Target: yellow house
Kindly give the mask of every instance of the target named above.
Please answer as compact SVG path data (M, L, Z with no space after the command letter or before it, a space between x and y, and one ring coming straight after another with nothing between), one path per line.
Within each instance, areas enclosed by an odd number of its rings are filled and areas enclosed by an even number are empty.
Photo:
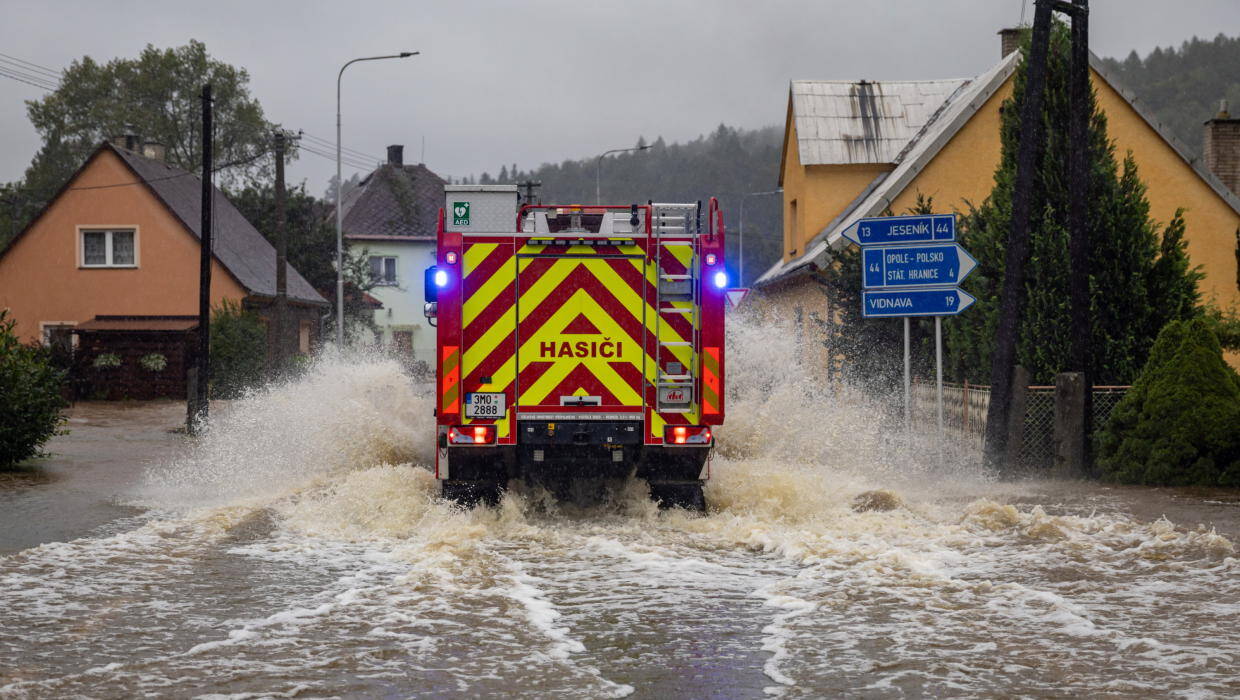
M978 204L989 195L1000 156L1000 107L1013 91L1013 76L1020 57L1007 30L1003 31L1005 55L998 64L976 78L903 82L793 81L790 88L779 182L783 189L784 256L753 284L767 303L805 315L829 318L830 300L809 275L830 264L833 252L851 244L840 234L857 219L879 215L888 208L899 214L912 207L918 194L931 195L938 211L966 210L965 200ZM1240 183L1222 181L1182 147L1133 96L1108 76L1100 61L1091 55L1093 85L1120 157L1130 149L1147 186L1151 217L1166 223L1180 206L1185 208L1187 251L1205 275L1199 286L1203 298L1225 308L1240 309L1236 230L1240 229L1240 198L1233 191ZM1207 163L1228 165L1218 173L1228 179L1240 161L1240 122L1221 114L1206 124ZM1229 362L1240 368L1240 353L1230 353Z

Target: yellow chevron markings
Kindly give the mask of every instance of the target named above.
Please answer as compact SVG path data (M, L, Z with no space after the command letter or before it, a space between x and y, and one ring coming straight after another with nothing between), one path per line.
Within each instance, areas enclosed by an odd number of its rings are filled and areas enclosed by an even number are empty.
M509 258L484 282L482 286L465 300L462 311L463 315L463 323L462 328L466 328L508 287L515 284L515 258Z
M522 321L564 281L581 260L568 258L569 259L557 259L527 290L521 290L519 303L520 309L518 321ZM521 261L525 262L532 259L526 258Z
M561 343L562 332L579 314L583 315L598 328L603 336L631 345L623 358L555 358L552 366L530 387L523 387L519 403L526 405L541 403L579 364L583 365L624 405L640 405L643 399L608 363L615 361L626 361L640 369L644 353L639 340L631 338L611 316L585 290L579 289L528 339L524 341L519 351L523 370L531 362L540 360L539 344L546 342Z
M500 244L494 243L475 243L468 246L464 254L464 273L463 277L467 278L471 272L477 268Z

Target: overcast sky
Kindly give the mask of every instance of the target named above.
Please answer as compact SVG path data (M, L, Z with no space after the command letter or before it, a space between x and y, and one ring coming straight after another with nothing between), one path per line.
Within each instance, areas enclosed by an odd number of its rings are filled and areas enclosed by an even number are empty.
M251 93L261 101L268 119L333 142L336 75L341 64L354 57L419 49L421 57L356 64L344 75L344 146L381 159L388 144L405 143L406 162L418 162L424 137L426 164L444 177L478 174L515 162L523 168L632 145L640 137L688 140L723 123L747 128L782 123L790 79L925 79L976 75L999 59L998 29L1019 22L1023 0L803 0L626 0L606 3L581 0L479 1L285 2L213 0L206 2L64 2L1 0L0 53L59 70L84 54L99 60L136 56L147 43L163 48L201 39L214 58L249 70ZM1119 56L1240 29L1240 0L1093 0L1091 17L1092 49L1101 56ZM0 77L0 182L20 177L40 143L25 113L25 101L45 94L37 88ZM288 172L293 181L305 180L313 193L321 195L336 165L329 159L306 153Z

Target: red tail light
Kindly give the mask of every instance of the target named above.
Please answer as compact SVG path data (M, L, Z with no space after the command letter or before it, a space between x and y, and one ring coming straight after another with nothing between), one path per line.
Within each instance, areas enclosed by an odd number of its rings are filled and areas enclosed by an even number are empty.
M672 445L710 445L712 441L712 434L709 426L665 426L664 443Z
M496 439L496 426L488 424L488 425L453 426L448 430L448 443L458 445L462 444L473 445L494 444Z

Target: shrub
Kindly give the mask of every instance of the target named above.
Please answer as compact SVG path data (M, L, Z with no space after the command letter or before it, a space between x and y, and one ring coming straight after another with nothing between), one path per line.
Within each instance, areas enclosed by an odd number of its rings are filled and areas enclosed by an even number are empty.
M157 353L151 353L141 357L138 362L141 367L146 370L152 372L160 372L167 368L167 359L163 354Z
M16 322L7 318L7 310L0 309L0 468L7 468L40 454L40 447L57 432L64 421L61 410L67 405L61 393L65 373L53 366L49 350L40 346L21 344L13 331Z
M119 367L122 363L121 358L117 355L113 353L104 353L94 357L93 366L98 369L103 369Z
M236 302L225 300L213 313L210 329L210 366L212 395L217 398L233 398L261 380L264 372L266 345L266 329L257 314L243 308Z
M1144 368L1125 398L1117 405L1098 441L1098 465L1105 480L1127 483L1173 485L1240 486L1240 376L1224 362L1220 345L1205 318L1182 322L1173 320L1160 332Z

